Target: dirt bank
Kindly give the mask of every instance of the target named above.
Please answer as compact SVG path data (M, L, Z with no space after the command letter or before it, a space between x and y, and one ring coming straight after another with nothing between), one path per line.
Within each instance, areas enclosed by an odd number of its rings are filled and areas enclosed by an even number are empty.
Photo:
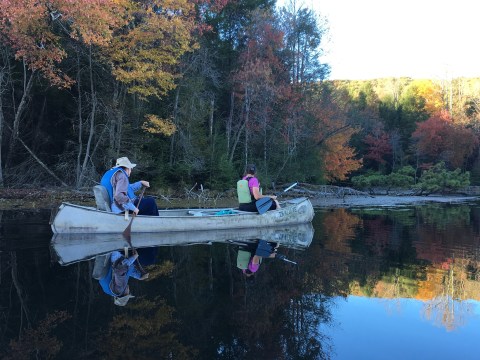
M80 191L60 189L18 189L6 188L0 190L0 210L21 209L52 209L57 207L63 202L68 202L92 206L95 204L93 194L89 191ZM438 203L456 203L480 201L480 197L470 196L439 196L435 195L427 196L389 196L381 195L375 196L349 195L344 197L328 196L314 197L310 199L314 207L333 208L364 207L370 206L387 207L413 205L437 202ZM160 208L169 208L186 207L197 208L220 207L232 207L237 206L237 201L233 192L212 195L202 198L198 197L178 196L167 197L163 196L155 196Z
M377 196L347 196L343 198L335 197L327 197L311 199L312 203L315 207L335 208L342 207L366 207L370 206L383 207L388 207L412 205L419 205L429 203L458 203L471 202L480 200L480 197L468 196L442 196L438 195L422 196L390 196L381 195Z

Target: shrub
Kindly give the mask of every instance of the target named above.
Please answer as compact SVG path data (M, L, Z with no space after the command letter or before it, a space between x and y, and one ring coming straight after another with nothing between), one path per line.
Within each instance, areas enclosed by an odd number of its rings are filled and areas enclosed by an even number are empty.
M447 170L444 162L440 162L429 169L423 172L418 184L414 187L422 191L420 192L426 194L451 192L465 187L470 185L470 173L466 172L462 173L460 169L452 171Z

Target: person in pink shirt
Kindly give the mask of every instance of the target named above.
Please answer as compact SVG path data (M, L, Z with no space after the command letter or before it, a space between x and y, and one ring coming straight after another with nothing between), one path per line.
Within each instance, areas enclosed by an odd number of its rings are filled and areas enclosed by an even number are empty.
M253 212L257 212L256 201L262 198L269 197L273 200L271 206L268 210L272 210L279 209L280 207L275 195L263 195L260 190L260 183L256 175L256 165L252 164L247 165L242 181L243 180L247 180L251 198L251 202L247 203L239 203L239 210Z
M268 242L264 240L258 240L258 242L254 252L253 252L248 264L247 268L242 271L247 276L247 282L253 282L254 275L258 270L262 262L262 258L275 258L277 254L277 250L279 246L279 243Z

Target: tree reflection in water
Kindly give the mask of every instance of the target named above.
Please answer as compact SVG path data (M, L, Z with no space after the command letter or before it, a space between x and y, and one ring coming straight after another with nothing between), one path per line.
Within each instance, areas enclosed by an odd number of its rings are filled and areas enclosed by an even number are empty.
M352 295L385 299L390 304L395 304L396 299L414 299L423 302L424 318L451 331L470 321L472 311L469 300L480 301L480 227L480 212L478 208L458 205L426 208L330 210L318 211L314 219L315 234L311 245L304 251L280 246L279 251L298 263L298 267L273 259L265 260L257 274L255 284L248 285L243 274L235 265L237 246L224 244L166 247L157 248L156 264L148 268L151 275L148 281L132 283L136 297L123 308L116 307L92 278L92 260L63 267L51 262L45 239L39 239L38 223L32 233L24 233L29 228L23 224L1 239L0 266L0 358L18 358L32 356L47 358L190 358L205 359L290 358L329 359L335 351L335 345L321 331L336 322L332 315L334 298ZM8 214L3 213L4 234L8 234ZM47 224L45 232L46 239L52 237Z
M169 260L176 264L171 286L171 296L176 303L177 315L183 324L182 339L190 339L205 359L290 358L329 359L327 342L319 332L319 323L330 321L330 315L328 298L322 295L305 293L305 287L308 283L302 262L298 268L282 261L273 259L265 259L256 275L255 283L249 284L241 270L237 269L234 262L237 250L236 246L224 247L212 246L207 249L181 248L173 248L163 251L164 255L168 252ZM288 257L301 257L302 254L280 247Z
M397 299L416 299L423 302L423 316L435 324L451 330L463 325L473 316L472 305L468 300L480 301L480 278L478 270L480 266L480 255L477 250L480 244L479 230L477 226L479 214L477 207L463 205L426 205L400 209L359 209L351 211L340 210L323 212L314 219L322 224L315 228L323 228L325 237L321 241L326 249L332 249L332 253L325 258L342 257L348 270L349 293L353 295L389 299L391 304ZM332 236L331 229L336 229L336 234ZM343 225L334 227L337 222Z

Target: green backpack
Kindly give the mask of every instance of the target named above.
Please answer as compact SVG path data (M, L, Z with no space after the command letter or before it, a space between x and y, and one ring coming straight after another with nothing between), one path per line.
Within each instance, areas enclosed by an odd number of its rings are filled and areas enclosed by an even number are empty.
M240 204L248 203L252 202L252 197L250 191L248 180L239 180L237 183L237 190L238 200Z
M237 268L244 270L248 268L248 264L250 260L251 256L251 253L248 251L241 249L239 249L237 255Z

